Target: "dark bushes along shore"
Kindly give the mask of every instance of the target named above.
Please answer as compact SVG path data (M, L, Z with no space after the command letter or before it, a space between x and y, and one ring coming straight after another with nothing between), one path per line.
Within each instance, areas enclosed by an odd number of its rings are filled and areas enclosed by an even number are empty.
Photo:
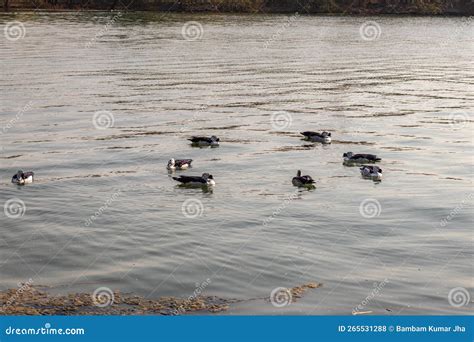
M4 11L30 10L65 10L69 9L76 10L80 9L87 10L129 10L191 12L226 12L249 13L286 13L297 12L301 13L352 14L368 15L375 14L402 14L443 15L447 14L460 15L472 15L474 11L473 1L469 0L297 0L183 0L179 1L169 0L93 0L89 1L79 0L0 0L3 4Z

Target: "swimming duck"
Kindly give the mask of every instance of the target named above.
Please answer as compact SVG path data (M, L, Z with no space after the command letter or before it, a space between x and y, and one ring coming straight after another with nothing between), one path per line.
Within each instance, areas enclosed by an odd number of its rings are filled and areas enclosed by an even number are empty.
M203 173L202 176L187 176L171 177L175 180L183 184L183 185L200 186L211 186L215 185L215 182L213 176L208 173Z
M167 165L167 169L170 170L181 170L189 168L191 165L192 159L179 159L175 160L174 158L171 158L168 163Z
M297 172L297 176L292 178L292 184L295 186L302 187L307 186L311 186L313 185L315 181L313 180L311 176L307 175L301 176L301 172L299 169Z
M366 165L362 165L362 166L360 169L361 174L363 177L370 178L377 180L380 180L382 177L382 169L377 166Z
M353 154L353 152L348 152L343 154L344 162L353 163L374 163L382 160L378 157L376 155L370 154Z
M19 184L17 185L22 185L30 183L33 183L33 180L34 172L23 172L22 170L18 170L16 174L12 177L12 183Z
M324 131L321 133L310 131L304 131L306 132L301 132L299 133L306 137L304 138L308 140L315 142L327 143L331 143L331 133Z
M215 136L208 137L198 136L194 136L189 139L188 140L192 142L192 145L199 146L208 146L215 147L219 146L219 143L220 139Z

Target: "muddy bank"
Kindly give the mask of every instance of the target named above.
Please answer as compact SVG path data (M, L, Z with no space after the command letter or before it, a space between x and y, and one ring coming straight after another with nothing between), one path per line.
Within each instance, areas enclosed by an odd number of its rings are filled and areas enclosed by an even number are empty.
M177 315L197 313L204 314L211 314L225 311L233 304L258 300L274 303L278 305L289 304L303 297L306 291L320 287L321 283L309 283L288 289L280 288L269 297L261 297L244 299L222 298L214 296L192 295L186 298L168 297L162 297L155 299L149 299L131 294L122 293L105 288L100 288L91 293L52 294L45 286L32 286L25 284L15 289L0 291L0 315Z

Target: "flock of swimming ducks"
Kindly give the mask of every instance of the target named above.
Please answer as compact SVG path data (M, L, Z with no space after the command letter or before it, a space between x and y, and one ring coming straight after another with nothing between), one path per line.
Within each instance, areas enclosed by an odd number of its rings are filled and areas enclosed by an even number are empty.
M360 169L361 175L365 178L369 178L375 181L380 181L382 177L382 169L375 165L362 165L364 164L380 162L382 159L372 154L353 154L353 152L348 152L343 154L344 165L361 165ZM331 143L331 133L325 131L321 133L310 131L300 132L305 138L305 139L314 142L320 142L324 144ZM292 181L293 185L300 187L304 186L308 186L312 187L315 182L310 175L301 176L301 170L298 170L297 175Z
M382 177L382 169L376 165L363 165L366 164L373 164L382 160L374 154L353 154L351 151L343 154L344 165L360 165L360 172L362 176L376 181L380 181ZM212 175L208 173L204 173L200 176L188 176L182 175L178 177L172 177L173 179L186 186L213 186L216 184ZM208 137L204 136L192 136L189 140L193 146L200 147L218 147L220 139L215 136ZM300 132L304 137L304 139L314 142L319 142L325 144L331 143L331 133L325 131L320 133L312 131ZM172 158L168 161L167 168L171 173L177 170L185 170L191 167L192 159L176 159ZM310 175L303 175L299 169L296 176L292 178L292 185L299 187L314 187L315 180ZM34 172L24 172L20 170L12 177L12 183L20 185L28 184L33 182Z

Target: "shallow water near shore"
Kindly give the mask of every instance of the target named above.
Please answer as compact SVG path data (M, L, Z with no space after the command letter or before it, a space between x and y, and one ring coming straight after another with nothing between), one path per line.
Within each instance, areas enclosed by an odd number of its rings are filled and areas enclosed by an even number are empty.
M378 314L470 314L472 303L460 306L449 305L448 292L460 286L472 294L472 86L473 24L461 18L419 17L347 17L264 15L196 15L153 13L81 13L0 14L0 26L17 19L24 24L25 37L15 41L0 38L0 104L0 204L16 198L25 203L20 212L4 209L0 227L0 290L15 288L20 281L50 286L50 291L60 293L86 293L104 287L148 298L167 296L187 298L199 288L203 295L242 299L268 297L275 288L315 282L323 284L291 304L279 308L266 301L241 303L220 314L350 314L355 307ZM177 187L165 168L169 158L193 158L193 168L176 174L213 174L217 184L211 191ZM384 180L377 182L361 178L358 168L342 165L342 154L349 151L379 154ZM192 135L216 135L222 140L219 148L192 148L186 139ZM301 140L300 130L332 131L333 143L326 145ZM291 180L298 169L316 179L316 189L309 191L292 187ZM9 181L17 169L35 170L35 183L20 188ZM380 25L379 37L373 41L361 38L360 27L370 19ZM197 39L183 35L183 25L192 21L202 25ZM98 111L103 121L92 120Z

